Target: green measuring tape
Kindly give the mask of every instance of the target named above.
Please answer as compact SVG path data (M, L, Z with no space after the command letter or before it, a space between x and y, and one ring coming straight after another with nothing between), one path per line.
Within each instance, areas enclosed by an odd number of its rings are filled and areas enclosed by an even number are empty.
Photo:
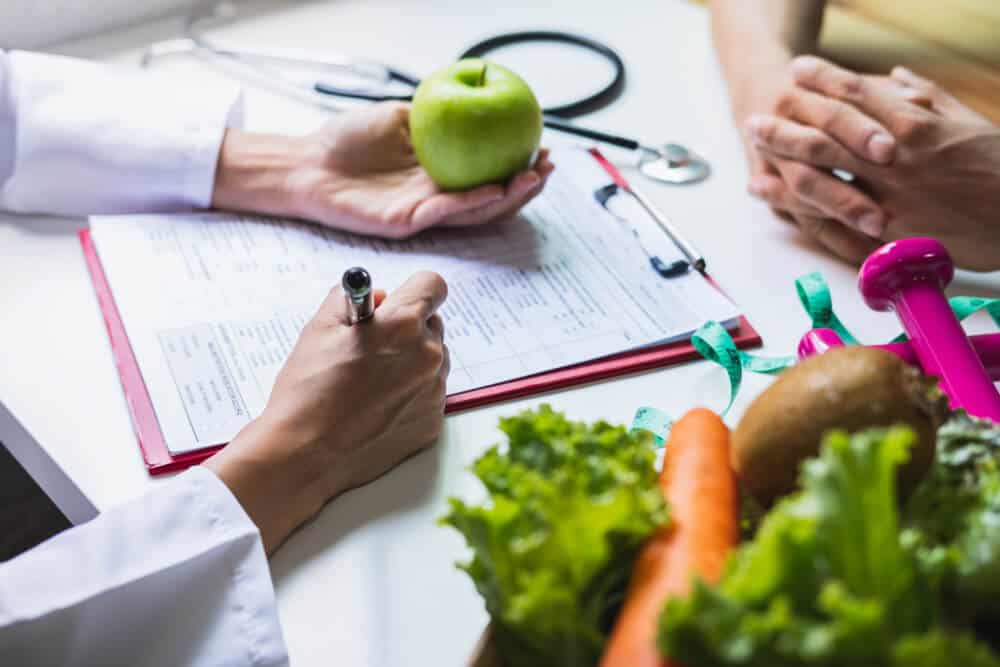
M744 371L773 375L781 372L796 362L796 356L768 357L751 354L739 349L725 328L716 321L708 321L692 335L691 342L702 357L723 367L729 380L729 401L721 413L724 417L731 408L740 389ZM811 322L811 329L828 328L836 332L846 345L857 345L861 342L848 330L835 313L830 288L821 273L815 272L796 279L795 286L799 299ZM662 445L674 421L667 413L652 407L640 407L633 420L631 429L651 431L656 438L657 445ZM961 322L977 311L986 310L996 325L1000 328L1000 300L960 296L949 299L952 310ZM901 342L907 339L902 333L891 342Z

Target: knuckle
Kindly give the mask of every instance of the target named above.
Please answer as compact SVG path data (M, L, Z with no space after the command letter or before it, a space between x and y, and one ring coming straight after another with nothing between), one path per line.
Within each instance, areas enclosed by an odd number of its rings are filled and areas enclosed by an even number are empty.
M826 111L824 116L817 125L819 129L828 134L832 134L838 130L842 125L844 120L844 106L840 103L833 103Z
M838 196L834 202L836 209L844 214L847 219L852 220L858 220L866 214L872 212L872 207L861 197L850 193L846 193Z
M841 216L848 225L856 229L858 226L858 221L865 216L878 211L870 206L863 200L855 198L849 198L845 197L842 201L838 210L843 213Z
M436 272L424 270L425 271L420 271L415 274L422 282L426 283L429 288L434 291L440 291L447 292L447 284L441 275Z
M445 355L444 346L439 342L432 340L426 340L424 344L423 355L425 361L428 367L434 370L440 369L445 361Z
M826 136L819 132L811 132L802 140L802 152L807 161L814 162L822 160L828 152L829 145Z
M928 80L921 80L918 82L914 82L907 84L909 88L913 89L916 93L932 99L942 91L935 82Z
M439 376L434 380L433 391L434 395L442 400L446 399L447 391L447 381L445 376Z
M433 332L440 334L440 338L444 339L445 327L443 319L440 314L434 313L428 320L428 326L431 330Z
M929 132L933 124L928 116L924 114L915 112L909 109L904 109L897 112L893 129L896 136L899 140L905 143L910 143L918 141L926 136Z
M850 72L845 72L839 78L835 88L836 92L836 96L849 101L858 101L863 97L865 86L864 80L860 75Z
M758 182L751 180L747 187L750 194L766 201L771 198L774 189L770 180Z
M766 117L757 119L754 128L755 139L760 143L766 146L774 143L778 136L778 125L773 118Z
M784 201L784 192L779 184L769 184L761 188L761 198L766 202L772 205L778 205Z
M808 235L815 238L819 238L823 232L826 223L825 219L813 217L803 217L799 222L799 226L802 231Z
M778 115L787 117L792 115L798 107L799 93L795 88L784 88L776 97L773 104L773 111Z
M796 193L805 197L810 197L815 194L818 182L816 176L811 170L802 168L794 168L788 175L788 183L790 188Z

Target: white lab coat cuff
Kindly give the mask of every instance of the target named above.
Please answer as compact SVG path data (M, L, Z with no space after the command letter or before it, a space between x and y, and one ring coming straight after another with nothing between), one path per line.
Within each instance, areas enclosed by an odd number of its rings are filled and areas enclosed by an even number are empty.
M257 534L256 544L251 553L233 565L233 584L237 591L230 613L236 615L243 630L240 634L247 641L250 665L264 667L286 664L286 650L277 612L275 596L265 552L256 526L225 484L210 470L201 466L195 466L183 474L192 479L194 497L204 503L206 519L212 528L227 534L242 534L249 531Z
M214 184L220 152L226 129L243 127L243 96L237 87L225 86L223 90L208 97L203 118L189 124L193 131L181 150L187 150L185 170L183 156L180 165L182 180L181 188L176 194L177 200L175 204L165 203L161 205L171 209L182 208L205 209L211 206Z
M267 562L259 532L230 491L209 469L196 467L158 486L142 498L109 509L87 523L68 530L0 566L0 655L4 664L139 664L157 667L180 664L219 667L285 667L288 663Z
M207 208L210 204L219 152L225 129L242 123L241 96L237 87L226 84L201 89L168 74L105 65L44 54L13 52L7 56L7 85L14 114L15 129L13 174L0 190L0 207L16 211L83 216L88 214L171 211Z

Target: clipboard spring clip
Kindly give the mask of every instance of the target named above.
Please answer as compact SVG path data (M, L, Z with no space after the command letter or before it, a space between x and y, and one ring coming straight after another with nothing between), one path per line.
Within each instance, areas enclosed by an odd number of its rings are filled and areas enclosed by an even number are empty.
M617 184L613 182L594 190L595 201L610 215L631 232L638 246L646 256L652 268L663 278L672 278L681 276L687 273L692 267L691 263L683 259L677 260L669 264L650 251L643 242L638 231L628 220L612 211L607 202L623 189ZM630 195L632 190L626 190Z

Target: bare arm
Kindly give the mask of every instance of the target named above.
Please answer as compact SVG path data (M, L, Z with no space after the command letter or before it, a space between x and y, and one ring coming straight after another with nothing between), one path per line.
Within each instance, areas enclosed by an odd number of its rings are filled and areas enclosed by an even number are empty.
M815 51L827 0L710 0L709 4L712 20L713 39L730 91L734 115L739 122L753 111L753 101L758 95L753 91L761 76L784 70L793 56Z
M865 256L877 246L871 237L880 235L885 216L875 201L857 189L812 166L762 153L756 148L761 117L786 117L796 121L808 119L818 128L842 128L852 151L880 163L891 162L892 140L877 123L850 106L797 88L792 75L792 59L816 49L827 0L709 0L714 42L728 87L733 121L743 137L748 161L750 194L765 200L779 218L792 222L840 256L854 261ZM872 142L878 134L881 143Z

